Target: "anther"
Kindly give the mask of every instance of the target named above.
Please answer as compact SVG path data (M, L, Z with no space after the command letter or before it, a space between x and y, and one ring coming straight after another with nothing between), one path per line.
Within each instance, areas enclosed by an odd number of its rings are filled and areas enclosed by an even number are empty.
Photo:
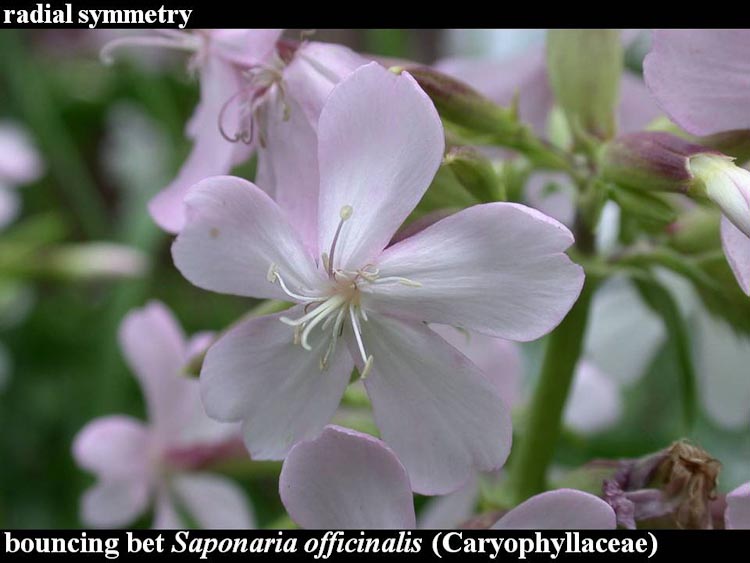
M271 263L268 270L266 278L268 282L273 283L275 283L277 279L278 273L278 268L276 264L275 263Z
M361 379L365 379L371 371L374 359L372 355L370 355L367 359L367 360L361 373Z

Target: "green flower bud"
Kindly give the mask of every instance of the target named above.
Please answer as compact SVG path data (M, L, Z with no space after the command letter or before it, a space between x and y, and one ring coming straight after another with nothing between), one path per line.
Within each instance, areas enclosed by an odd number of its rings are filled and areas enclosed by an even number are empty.
M623 51L619 30L569 29L548 31L547 40L547 55L549 79L557 100L567 116L574 132L581 131L602 139L610 138L615 133L615 113L619 96L619 83L623 65Z

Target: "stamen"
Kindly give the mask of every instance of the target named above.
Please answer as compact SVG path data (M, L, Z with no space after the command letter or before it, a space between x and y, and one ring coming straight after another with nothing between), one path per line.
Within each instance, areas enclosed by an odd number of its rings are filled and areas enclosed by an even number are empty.
M362 360L366 365L370 360L365 350L361 334L361 328L353 307L350 307L349 309L353 332L354 332L358 347Z
M226 110L241 96L252 92L255 86L249 86L238 91L229 98L221 107L218 118L218 126L220 134L226 141L231 143L242 142L248 145L252 144L254 136L254 120L251 115L247 127L243 127L233 135L228 134L224 126Z
M326 301L328 297L304 295L294 292L289 289L278 271L278 266L274 263L272 263L267 273L267 280L271 283L278 281L282 289L288 296L297 301L308 303L314 303Z
M336 317L332 332L332 336L326 351L320 361L321 371L327 367L329 358L335 350L339 338L342 331L342 327L346 312L346 307L342 307ZM333 318L329 316L329 320ZM325 324L323 328L325 329Z
M346 300L339 296L334 296L315 310L318 314L312 318L308 324L307 323L303 332L302 331L301 344L303 348L309 351L312 349L308 342L308 338L313 328L326 318L330 313L340 307Z
M321 309L323 310L330 306L327 300L326 302L307 313L297 319L292 319L286 316L280 317L280 321L292 327L305 325L303 324L313 319L321 313Z
M328 257L328 267L327 269L329 276L333 276L333 269L335 250L338 239L344 223L353 215L353 208L349 205L344 205L340 211L340 221L336 230Z

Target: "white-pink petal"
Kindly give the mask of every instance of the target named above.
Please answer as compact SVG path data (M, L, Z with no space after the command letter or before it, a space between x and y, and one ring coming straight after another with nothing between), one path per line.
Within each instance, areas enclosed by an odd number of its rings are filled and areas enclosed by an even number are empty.
M284 75L286 91L300 105L307 116L311 125L317 130L317 125L323 106L335 85L361 66L368 63L371 59L365 58L347 47L341 45L312 41L308 41L301 44L296 51L292 60L284 70Z
M318 214L319 235L318 244L322 252L330 247L339 224L341 209L348 205L354 212L344 225L336 249L334 267L357 270L376 257L417 204L433 179L443 156L444 136L440 119L430 99L407 72L397 76L376 63L369 63L353 72L333 89L321 113L318 126L319 144L320 196Z
M206 356L200 378L203 403L208 414L217 420L228 421L242 420L245 443L253 459L282 459L296 442L316 437L333 415L349 382L353 364L343 341L330 358L328 368L321 370L320 361L328 346L328 339L316 336L310 351L294 344L293 329L280 321L281 317L297 318L303 314L302 307L297 307L279 314L251 319L232 329L210 348Z
M211 176L227 174L238 159L238 153L247 154L248 146L225 139L220 130L220 116L223 107L227 104L221 125L230 136L236 133L240 120L240 107L238 103L227 103L240 90L241 84L239 72L232 64L217 57L208 57L201 67L200 77L201 101L188 125L188 133L194 144L191 152L175 179L149 202L149 212L156 223L167 232L176 233L182 229L185 221L185 210L183 201L190 188L200 181Z
M419 287L395 283L363 288L363 302L368 308L422 321L452 325L496 337L519 341L534 340L555 328L568 312L580 294L584 277L582 268L570 260L564 252L573 243L573 236L565 226L533 209L514 203L492 203L472 207L445 218L415 235L388 248L375 263L382 277L402 277L418 283Z
M255 520L254 515L241 488L231 480L220 476L203 473L177 475L171 484L172 493L179 504L202 529L255 529Z
M124 355L132 371L140 383L148 406L149 417L157 433L163 437L173 436L179 433L186 420L186 413L183 405L190 394L191 381L181 375L188 358L184 333L171 312L161 302L153 301L142 308L133 310L123 319L119 331L119 342Z
M750 483L745 483L728 494L726 498L727 503L727 507L725 511L725 527L728 529L750 529Z
M475 514L475 510L479 496L479 488L478 477L475 476L459 489L446 495L431 498L423 508L418 518L418 528L423 529L451 529L458 528L469 520Z
M128 416L114 415L95 419L87 424L75 437L72 448L74 458L79 466L95 474L105 480L149 480L151 471L149 460L154 444L149 429L139 421Z
M102 481L85 491L81 499L81 519L86 525L99 528L111 528L124 526L131 523L147 509L149 494L149 484L141 480L119 480L115 481Z
M188 209L188 220L172 247L172 254L176 266L187 279L199 287L217 292L260 298L289 299L278 283L269 282L269 270L274 264L288 286L295 291L308 291L319 286L321 277L299 234L290 224L285 214L271 198L257 187L244 179L228 176L218 176L202 181L192 190L185 202Z
M534 529L538 530L551 529L574 530L603 529L616 529L616 516L614 510L603 500L589 493L571 489L559 489L535 495L511 510L493 525L491 529Z
M517 405L521 399L522 379L521 353L518 344L506 340L490 337L477 333L470 333L466 331L443 325L430 325L432 329L454 346L478 367L495 386L503 399L511 407Z
M502 466L509 452L512 438L510 410L495 387L473 363L438 335L423 324L371 313L368 322L363 324L363 334L368 354L373 356L372 370L365 380L365 385L373 407L374 417L384 439L408 470L413 490L425 494L444 494L458 489L479 470L493 470Z
M391 450L379 440L361 433L335 426L328 426L316 440L299 443L291 450L284 463L279 483L279 488L282 501L292 519L304 529L406 529L415 527L415 517L410 483L405 469Z
M265 142L258 149L258 168L256 178L256 184L273 197L276 202L285 212L290 222L300 234L311 254L317 257L317 211L319 187L319 179L317 157L317 136L314 128L298 102L287 92L275 88L267 96L260 112L257 125L263 132Z
M665 29L652 32L652 48L644 61L644 74L646 82L664 111L680 126L694 135L709 135L723 131L750 128L750 61L747 56L750 45L750 30L740 29Z
M750 238L741 231L724 216L722 216L721 225L721 232L722 246L728 262L743 292L750 296Z

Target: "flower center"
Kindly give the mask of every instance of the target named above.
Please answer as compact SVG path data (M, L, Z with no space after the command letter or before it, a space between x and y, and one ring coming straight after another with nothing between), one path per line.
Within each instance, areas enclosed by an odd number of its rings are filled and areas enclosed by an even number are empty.
M266 96L275 85L278 89L281 103L283 108L283 120L287 121L290 117L290 107L286 100L286 94L283 79L283 61L277 56L273 64L261 64L245 69L243 74L246 84L226 101L221 108L218 118L218 124L221 135L229 142L240 142L251 145L257 133L259 142L264 148L266 145L265 138L261 124L261 113ZM226 125L228 109L238 107L239 117L238 122L234 125L235 131L230 133Z
M331 284L319 290L292 290L279 272L276 264L271 264L268 274L268 280L272 283L278 282L283 291L295 301L305 305L303 315L298 318L280 317L282 322L294 328L294 342L307 350L312 350L309 341L309 336L315 327L320 326L322 331L330 333L330 340L325 352L320 358L320 370L326 369L339 339L343 333L345 323L348 317L356 340L357 346L363 365L361 377L365 378L372 368L373 356L367 353L362 335L362 323L368 322L368 316L361 299L362 287L397 283L413 287L421 287L420 283L401 277L381 277L378 268L372 264L368 264L356 270L350 270L334 267L335 252L345 224L353 216L353 207L346 205L341 208L339 215L340 219L329 252L322 253L321 260Z

